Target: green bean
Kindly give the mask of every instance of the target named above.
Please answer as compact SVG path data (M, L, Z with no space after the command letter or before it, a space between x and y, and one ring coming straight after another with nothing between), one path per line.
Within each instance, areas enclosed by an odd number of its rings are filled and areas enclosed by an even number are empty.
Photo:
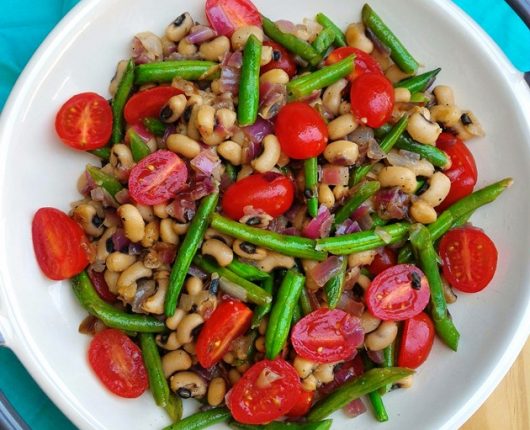
M313 42L312 45L319 54L323 56L331 45L335 42L335 33L333 29L329 28L324 28L318 35Z
M309 74L298 77L290 81L287 85L287 90L290 96L290 99L299 99L308 96L313 93L313 91L324 88L347 76L353 71L355 55L352 55L338 62L328 66L323 67L316 71Z
M170 393L169 387L163 371L162 364L157 345L153 334L149 333L140 333L139 338L144 363L147 371L149 382L149 387L158 406L165 407L167 406Z
M395 364L395 341L383 350L383 367L393 367ZM385 394L391 390L392 388L392 384L387 384L378 391L382 394Z
M369 5L365 4L362 10L362 20L365 26L369 28L382 43L390 49L390 55L392 59L403 72L411 74L416 72L418 65L417 61L411 55L400 41L373 10Z
M344 255L374 249L399 242L403 240L407 237L408 231L410 224L406 223L396 223L380 227L376 230L358 232L335 237L331 237L317 240L316 250L327 251L336 255ZM389 235L389 238L384 237Z
M158 137L163 137L166 131L166 126L163 122L156 118L155 118L148 117L144 118L143 123L147 130L154 135Z
M416 153L430 162L435 166L444 169L450 166L450 160L445 152L435 147L436 146L422 144L415 141L407 134L403 133L397 140L394 146L399 149L405 150ZM376 138L382 138L388 134L392 128L390 124L386 124L381 127L374 130Z
M171 82L176 76L186 80L215 79L219 76L218 70L218 63L208 61L192 60L179 60L175 61L168 61L143 64L136 67L135 82L138 85L157 82L160 83Z
M292 318L292 322L291 324L292 326L296 324L302 317L302 312L301 307L299 301L295 304Z
M165 409L172 422L177 422L182 419L183 411L182 399L177 395L170 393L168 398L168 402Z
M201 430L218 423L227 421L232 416L227 408L215 408L202 412L198 412L164 428L163 430Z
M300 305L303 316L307 315L313 311L313 310L309 296L306 288L304 287L301 292L299 300Z
M265 341L266 357L271 360L277 357L282 350L288 337L292 323L294 310L297 305L301 291L304 287L305 277L299 273L289 269L283 280L278 291L276 300L272 307L271 313L265 336Z
M271 295L257 285L237 275L229 269L220 266L209 258L200 255L196 255L193 260L193 263L201 269L210 274L217 273L222 280L224 279L230 282L231 288L237 288L237 291L233 291L233 294L237 296L242 301L254 303L258 305L263 305L271 302L272 298Z
M478 190L467 196L461 199L442 212L436 221L428 226L429 233L433 241L436 241L452 227L456 224L458 226L462 219L466 222L471 213L480 207L492 202L507 188L512 185L513 181L510 177ZM404 245L398 254L398 263L404 263L411 261L413 256L410 246Z
M231 427L237 430L327 430L331 429L332 419L309 423L305 422L284 422L274 421L264 425L251 425L243 424L233 421L229 423L230 427Z
M253 329L258 327L263 319L270 311L272 307L272 299L271 302L261 305L256 307L253 313L253 316L251 324L251 328ZM265 292L266 292L272 296L274 291L274 276L271 272L271 274L268 278L264 280L263 284L263 288Z
M132 128L128 130L130 148L132 155L134 161L137 162L149 155L151 152L148 146L138 134Z
M367 181L359 185L352 195L335 214L334 224L335 226L339 225L349 218L354 211L360 207L363 202L364 202L376 193L380 188L380 183L377 181Z
M176 309L177 301L192 260L199 246L202 241L206 230L210 221L210 217L215 210L217 205L219 194L215 192L203 198L195 216L191 222L185 237L180 247L171 271L168 288L165 300L165 314L168 318L173 315Z
M383 139L380 143L380 147L383 152L389 153L401 135L402 135L406 128L408 123L408 117L405 115L395 124L387 135ZM374 165L370 164L368 165L364 165L356 169L350 181L354 185L360 182L371 170Z
M86 169L89 174L96 185L101 187L107 191L114 198L116 194L124 188L119 181L115 177L108 174L93 166L87 165Z
M211 226L218 231L244 241L276 251L285 255L296 257L321 261L326 258L326 252L315 249L315 241L313 240L301 237L284 235L269 231L249 226L226 218L216 213L213 214Z
M258 38L251 34L244 47L242 64L240 77L239 90L238 119L240 126L246 126L254 124L257 118L259 103L259 82L262 45Z
M262 15L262 24L264 32L269 38L278 43L293 53L299 56L303 59L309 62L310 65L315 66L321 61L322 57L310 44L300 39L294 35L281 31L277 25L269 19Z
M422 92L426 91L432 84L435 81L436 77L441 70L441 68L437 68L437 69L415 76L408 78L402 80L394 84L394 88L405 88L409 90L411 94Z
M235 182L237 178L237 169L231 163L227 162L225 164L225 172L227 175L231 182Z
M388 416L380 391L376 391L369 392L368 396L372 405L373 411L376 418L379 422L384 422L388 421ZM369 370L375 367L371 360L367 356L366 354L363 354L362 357L365 371Z
M132 332L138 332L157 333L165 331L165 324L154 317L150 316L135 314L129 314L116 308L110 304L104 301L98 296L86 271L84 271L70 279L74 293L82 306L92 315L100 319L106 326Z
M305 160L304 164L305 182L305 191L306 195L310 195L312 197L307 198L307 206L308 212L311 217L316 217L318 212L318 192L317 188L318 182L318 162L317 157L312 157Z
M334 42L337 47L342 47L347 45L344 33L342 31L329 17L322 13L318 13L316 16L316 21L326 29L331 29L335 36Z
M242 278L251 281L260 281L267 280L271 275L267 273L250 264L242 262L236 258L226 267L226 268Z
M395 382L414 373L411 369L395 367L393 368L376 368L369 370L360 376L347 382L330 394L317 402L313 407L307 417L310 422L319 421L325 418L335 411L341 408L353 400L369 393L377 390L384 385Z
M438 264L438 257L433 245L432 239L428 229L424 226L420 224L416 224L411 227L410 240L413 250L417 255L422 269L428 281L430 292L430 310L436 331L439 336L449 347L455 351L457 350L460 335L453 323L449 315L443 289L442 281L440 276Z
M343 292L344 283L345 279L345 274L347 266L347 258L343 257L341 259L341 264L339 272L326 282L324 289L326 299L329 309L334 309L339 302Z
M103 160L108 161L110 158L111 149L107 146L104 147L88 151L90 153L102 159Z
M134 80L135 66L133 60L129 60L119 83L111 104L113 120L111 140L112 144L120 143L123 139L124 127L123 110L134 84Z
M426 103L430 100L429 99L423 92L419 92L411 94L410 101L412 103Z

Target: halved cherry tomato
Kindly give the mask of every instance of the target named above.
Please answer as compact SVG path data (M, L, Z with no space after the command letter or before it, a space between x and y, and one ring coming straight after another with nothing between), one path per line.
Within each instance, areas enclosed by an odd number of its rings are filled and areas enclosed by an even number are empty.
M314 109L305 103L299 102L294 102L286 105L281 109L277 116L275 124L275 131L281 145L283 152L289 157L295 159L306 159L320 155L325 149L328 139L328 132L326 124L319 113Z
M414 317L405 321L403 329L398 357L398 366L415 369L421 365L427 358L431 350L433 344L435 332L434 324L430 318L426 313L422 312Z
M250 326L252 315L252 311L245 305L242 302L230 299L224 301L218 306L210 317L205 323L198 337L196 345L196 353L198 360L202 367L208 368L219 362L228 350L232 341L246 332Z
M451 167L443 172L451 180L451 187L449 193L445 199L436 209L442 211L455 202L471 193L477 181L478 173L474 158L472 154L462 140L450 133L445 132L440 134L436 143L436 146L447 153L452 162Z
M254 174L234 183L227 188L222 199L222 204L223 212L229 217L235 220L238 220L245 215L244 209L251 206L255 209L261 209L271 216L276 217L281 215L287 211L291 206L294 198L294 192L295 188L291 179L281 174L272 172L261 174Z
M311 407L314 397L315 391L308 391L302 390L299 398L297 402L293 408L286 414L289 417L300 417L305 416Z
M444 276L452 287L465 292L472 293L480 291L486 287L494 276L496 270L498 253L494 243L482 230L472 227L455 228L447 232L442 238L440 242L439 252L442 262L442 268Z
M127 102L124 108L124 117L127 123L132 125L139 123L146 117L153 117L158 118L162 107L168 102L170 98L176 95L182 94L182 91L176 88L169 86L159 86L138 92L131 97Z
M213 29L220 35L231 36L234 31L240 27L253 25L261 28L261 17L257 9L251 1L247 0L206 0L205 10L208 21Z
M275 42L271 41L265 41L262 46L269 46L273 48L272 60L267 64L261 68L261 74L273 69L283 69L291 78L295 75L297 71L297 66L293 56L282 46Z
M355 55L355 69L348 77L349 80L353 81L359 76L365 73L374 73L383 75L383 71L375 59L365 52L353 47L345 46L347 47L341 47L334 50L329 54L325 62L327 66L338 62L351 55Z
M255 364L243 374L241 378L227 394L227 405L234 419L242 424L266 424L284 415L292 409L300 397L301 386L300 379L294 367L283 359L279 358L273 361L263 360Z
M384 76L378 73L367 72L360 75L351 83L350 99L352 114L362 123L374 128L380 127L390 119L394 105L394 88L388 79Z
M175 153L165 150L159 150L144 158L131 169L128 183L130 196L138 203L146 205L153 205L162 203L171 198L175 197L176 193L186 184L188 173L186 165Z
M69 278L81 272L89 263L87 254L88 248L88 241L82 228L64 212L54 208L45 207L38 210L35 214L32 223L32 239L37 261L41 269L48 278L55 280L61 280Z
M371 314L382 320L386 320L399 321L409 319L423 311L429 302L430 294L428 282L423 272L416 266L409 264L400 264L387 269L376 276L366 291L365 296L365 302Z
M111 136L113 119L110 105L104 98L95 93L89 92L75 95L64 103L58 112L55 119L55 128L58 135L63 143L75 149L82 150L91 150L103 147L107 144Z
M140 348L126 335L122 331L115 329L107 329L96 334L90 344L88 354L88 359L92 368L102 383L111 391L119 396L126 398L135 398L140 396L148 387L148 379Z
M331 363L352 358L356 352L356 348L360 346L364 339L364 335L359 318L353 316L339 309L330 310L325 308L322 308L312 312L300 320L294 327L291 334L291 340L293 347L298 355L318 363Z
M87 272L92 283L96 291L100 298L109 303L114 303L118 297L111 292L102 272L97 272L91 268Z
M379 249L378 249L376 254L372 262L368 268L371 274L376 275L393 266L397 265L397 258L396 254L394 250L388 247L384 247Z

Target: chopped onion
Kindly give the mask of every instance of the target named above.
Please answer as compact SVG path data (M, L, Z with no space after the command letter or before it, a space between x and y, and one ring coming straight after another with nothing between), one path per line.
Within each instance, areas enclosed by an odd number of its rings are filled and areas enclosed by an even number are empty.
M367 353L368 357L373 363L378 364L383 364L384 360L384 354L383 350L375 351L367 350Z
M126 250L128 251L128 248L131 242L130 241L125 235L125 231L121 228L118 228L114 234L111 236L113 245L115 251L122 252Z
M355 233L361 231L361 229L358 222L352 220L348 218L342 223L338 225L335 231L335 236L342 236L340 235Z
M313 239L321 238L329 236L333 221L334 217L326 206L321 205L318 211L317 216L310 221L304 228L302 234L306 237Z
M294 23L290 21L281 19L283 20L277 20L275 23L278 28L283 32L286 33L295 34L296 32L296 27Z
M324 385L319 389L319 393L325 396L336 390L339 387L356 376L362 375L363 371L363 365L360 357L356 355L346 362L336 368L333 381L329 383Z
M190 33L186 36L186 41L191 44L199 44L210 40L216 37L217 35L216 31L209 27L202 25L196 25L191 28Z
M309 35L309 42L312 42L316 37L323 29L322 25L321 25L315 21L307 18L303 18L303 24L306 28Z
M358 144L369 144L374 138L374 132L372 128L364 126L358 126L353 132L348 135L348 139Z
M163 60L163 50L160 38L151 32L143 32L135 35L132 42L132 57L135 64L143 64Z
M357 266L348 270L346 273L343 287L345 291L350 290L352 290L355 285L357 282L361 273L359 268L361 267Z
M155 294L156 290L156 284L154 280L150 279L140 279L137 283L136 291L133 299L131 303L132 311L136 313L147 313L141 308L146 299L150 297Z
M378 226L374 229L374 233L380 237L385 243L385 244L389 244L392 240L392 236L382 228Z
M239 89L240 71L242 63L242 55L241 51L237 51L231 54L227 54L221 65L221 74L219 82L221 91L224 92L229 92L234 95L238 95Z
M265 119L258 117L252 125L244 127L241 129L249 140L254 143L261 143L264 137L274 132L274 128L273 124Z
M190 161L190 164L194 170L203 174L207 176L211 176L216 168L220 166L221 161L217 155L212 151L208 149L204 149L197 156Z
M398 187L393 187L389 188L383 188L377 192L373 199L374 204L374 208L382 219L388 220L391 219L403 219L407 217L408 213L408 207L410 200L410 196Z
M364 202L358 209L354 211L351 217L353 220L357 221L362 231L370 230L373 225L373 220L370 214L371 211L369 206Z
M156 252L158 256L159 261L165 264L172 264L175 259L177 250L175 245L163 242L158 242L152 247Z
M378 161L383 159L386 158L387 154L383 151L378 143L375 139L371 139L368 144L367 157L371 159L371 160L375 160Z
M342 264L342 258L337 256L330 256L325 260L317 264L308 271L308 274L313 280L317 285L321 287L325 285L327 281L340 272Z
M344 291L337 305L337 308L345 311L353 316L360 317L364 310L364 304L356 300L352 297L350 292Z
M115 198L118 203L123 204L129 203L131 202L131 198L129 192L127 188L124 188L115 194Z
M222 290L226 293L233 297L242 301L247 301L247 291L239 285L223 277L219 277L219 284Z
M397 151L393 150L388 153L387 157L387 161L393 166L397 166L410 168L415 166L416 162L420 159L419 155L408 151Z
M361 415L367 411L366 407L363 402L361 398L358 398L353 400L345 406L343 408L343 412L350 418L354 418L360 415Z
M270 119L277 115L280 110L287 102L287 90L285 85L276 83L275 84L269 83L260 84L260 102L259 113L261 118Z
M167 211L168 215L178 220L183 223L187 223L192 219L195 214L196 210L196 203L188 199L182 198L176 198L172 203L167 206Z
M321 182L328 185L340 185L347 186L349 179L349 171L348 167L329 164L326 164L322 169L321 178Z
M90 191L90 196L92 200L101 202L105 207L112 207L117 208L119 205L111 195L103 188L98 186Z

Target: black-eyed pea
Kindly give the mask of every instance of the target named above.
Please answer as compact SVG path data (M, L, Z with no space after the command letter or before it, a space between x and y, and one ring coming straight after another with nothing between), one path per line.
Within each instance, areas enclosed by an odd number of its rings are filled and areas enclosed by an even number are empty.
M270 134L266 136L263 140L263 150L260 156L255 159L251 161L251 166L257 171L261 173L267 172L273 169L280 157L281 153L281 149L279 141L275 135Z
M288 256L281 254L273 252L268 252L267 256L263 259L257 262L257 267L261 270L269 273L273 270L279 268L284 268L289 269L295 266L295 261L293 257Z
M231 384L234 385L241 379L241 375L236 369L232 368L228 373L228 378Z
M345 197L346 197L349 191L349 188L346 186L341 185L337 185L333 188L333 192L336 201L340 200Z
M253 174L254 170L250 164L246 164L241 167L239 172L237 176L237 181L239 181Z
M155 215L159 218L164 219L169 217L167 210L167 206L169 206L165 203L163 203L161 204L153 205L153 211Z
M201 105L197 104L193 104L191 110L190 118L187 125L186 132L189 137L197 141L201 140L202 138L197 125L197 119L199 110Z
M302 388L306 391L315 391L318 387L318 382L315 376L313 375L309 375L308 377L302 380Z
M273 53L273 48L270 46L262 46L261 56L260 63L260 67L262 67L268 64L272 61Z
M171 330L176 330L176 329L186 314L184 310L177 308L174 313L173 316L167 318L165 322L166 326Z
M318 197L319 203L325 206L329 209L330 209L334 206L335 202L335 197L332 190L331 189L328 184L319 184L318 189Z
M392 321L383 321L376 330L372 332L365 337L365 344L366 348L372 351L378 351L383 349L390 345L395 339L397 335L398 331L398 327L396 322Z
M202 137L207 137L212 135L214 131L215 119L215 110L212 106L206 105L201 105L198 109L196 121L197 128Z
M340 104L339 106L339 110L338 114L341 115L343 115L351 112L351 103L347 101L343 100Z
M227 132L215 130L214 131L211 135L207 136L202 136L202 140L206 145L211 146L217 146L221 143L227 138L226 133Z
M175 245L179 245L179 237L175 231L173 227L174 222L171 218L167 218L160 221L160 237L163 242Z
M396 103L406 103L410 102L411 98L411 94L409 90L406 88L395 88L394 91L394 99Z
M257 351L261 352L265 352L265 338L264 336L260 336L256 339L255 343L255 347Z
M185 398L193 397L194 398L201 398L205 396L207 392L207 382L197 374L190 371L183 371L175 374L170 378L170 386L173 392L177 393L180 397Z
M436 123L430 120L430 113L428 109L423 108L412 114L409 118L407 126L407 131L414 140L424 144L434 145L442 131L441 127Z
M106 265L109 271L121 273L137 261L135 256L119 252L116 251L110 254L106 259Z
M308 359L303 358L297 355L294 360L293 365L298 374L300 378L304 379L310 376L318 366L318 363L312 361Z
M451 304L456 302L457 298L457 296L451 286L443 276L441 276L443 290L445 299L448 304Z
M121 220L123 224L126 237L133 242L140 242L144 236L145 232L145 223L142 216L137 208L131 204L124 204L117 209L117 213Z
M195 296L199 294L203 289L204 285L202 280L199 278L194 276L190 276L186 281L185 286L186 290L190 296Z
M385 70L385 76L393 83L395 83L412 76L413 75L402 71L396 64L393 64Z
M192 356L195 356L196 354L196 348L195 343L191 342L186 344L182 348Z
M222 233L210 227L206 231L204 237L206 239L210 239L214 238L222 241L226 244L232 247L234 240L232 237Z
M437 220L437 213L435 209L430 205L422 199L420 198L413 203L410 207L410 214L415 221L424 224L431 224Z
M435 94L437 105L455 105L455 101L454 94L452 90L449 86L443 85L437 85L433 90L434 96Z
M332 164L347 166L351 166L355 164L359 156L359 152L358 145L354 142L346 140L338 140L328 144L324 151L324 156L327 161Z
M180 323L177 328L177 340L182 344L190 344L193 340L193 333L194 329L204 323L203 318L197 313L192 313L185 316Z
M221 267L225 267L233 261L233 251L228 245L221 241L217 239L207 239L203 244L201 250L203 255L209 255L213 257Z
M145 267L142 261L137 261L122 272L119 277L117 283L118 290L126 288L136 283L136 281L142 278L148 278L152 276L152 270Z
M317 384L320 385L334 381L334 364L330 363L322 364L317 366L313 373L313 374L317 380Z
M429 187L426 191L421 194L420 198L428 204L433 207L437 206L446 198L449 193L451 186L451 181L444 173L440 172L436 172L428 179Z
M169 281L166 277L166 279L160 279L156 281L157 288L155 294L149 297L145 300L141 306L141 308L144 312L157 315L162 315L164 312L164 305L168 287Z
M409 375L395 382L401 388L411 388L413 384L414 379L413 376L415 375Z
M100 216L98 216L96 208L92 205L83 203L75 207L72 213L73 219L78 222L86 233L94 237L98 237L102 235L104 231L103 220Z
M278 158L277 165L280 167L284 167L288 165L290 161L290 158L283 152L281 152L280 155L279 160Z
M117 286L117 282L120 275L120 273L119 272L115 272L108 269L106 269L103 275L109 289L113 294L117 294L118 291Z
M217 148L217 153L226 160L228 160L232 165L237 166L241 165L242 159L242 150L241 146L237 143L231 140L228 140L221 143Z
M368 311L364 311L360 318L361 322L361 326L365 334L371 333L377 329L381 323L381 320L374 316L369 312Z
M133 167L134 163L131 151L127 145L119 143L112 146L110 157L109 161L111 166L116 168L120 168L129 169Z
M160 225L158 220L147 223L145 229L144 236L142 239L141 243L143 247L148 248L154 245L158 240L160 236Z
M224 56L230 49L230 40L225 36L219 36L211 41L202 43L199 48L199 52L204 59L210 61L220 61Z
M163 54L164 58L170 55L176 51L177 49L177 44L174 42L170 40L165 35L160 38L161 41Z
M165 377L168 378L175 373L180 371L187 370L192 366L192 361L188 353L184 351L179 349L179 350L172 351L164 355L161 360L162 362L162 366Z
M245 241L238 240L234 240L232 247L234 253L243 258L256 261L262 260L266 258L268 254L267 250Z
M447 127L451 127L458 123L462 114L460 109L454 105L447 105L433 105L430 109L431 120L437 122L441 123Z
M220 79L215 79L211 81L210 87L213 93L216 94L222 94L223 92L221 87L221 83Z
M185 234L188 231L189 227L189 223L179 223L175 222L172 226L176 234L180 236L181 235Z
M475 137L481 137L485 135L485 133L480 123L474 114L470 111L463 111L460 118L460 122L463 126L464 130L472 136Z
M233 353L229 351L223 357L223 361L228 364L232 364L234 363L236 358L235 357Z
M236 112L228 108L221 108L216 111L215 117L219 126L228 132L235 124L237 117Z
M177 121L181 117L184 112L186 108L187 102L186 96L184 94L180 94L171 97L166 104L162 108L160 112L160 118L163 122L168 123L173 123Z
M362 266L371 264L377 254L377 250L366 250L368 251L363 251L350 254L348 257L348 267L351 268L358 266Z
M261 84L279 84L286 85L289 81L289 76L283 69L277 68L276 69L272 69L266 72L261 75L259 80Z
M111 96L114 96L117 90L119 83L121 80L126 69L128 64L128 60L122 60L118 62L116 67L116 71L113 77L109 86L109 92Z
M242 26L236 29L231 37L232 50L236 51L240 49L243 49L250 35L254 35L259 41L263 41L263 30L259 27L251 25L247 26Z
M162 334L157 335L155 339L158 346L163 349L169 351L173 351L179 349L182 345L178 342L175 330L168 335Z
M268 325L268 318L263 318L258 328L258 333L263 336L266 334L266 330Z
M363 290L367 290L371 283L371 281L369 277L363 274L361 274L358 276L357 283Z
M372 41L366 36L364 24L360 23L351 23L347 28L345 35L348 46L359 49L369 54L374 50L374 46Z
M340 116L335 119L328 124L328 129L329 139L333 141L334 140L342 139L343 138L352 132L357 128L358 124L357 122L351 113L347 113Z
M416 177L413 171L405 167L397 166L389 166L382 168L378 175L378 179L382 187L400 187L405 193L414 193L417 187L417 182Z
M165 35L170 41L177 42L181 41L190 31L194 24L192 16L187 12L180 15L171 23L167 26L165 31Z
M187 56L191 56L197 53L198 49L196 45L189 42L188 42L186 38L183 38L178 44L177 49L178 53L186 57Z
M207 399L209 406L219 406L224 400L225 395L227 390L226 383L224 379L220 377L215 377L217 378L212 379L210 383L208 388Z
M250 364L248 363L244 363L236 367L239 373L243 374L250 368Z
M348 84L348 81L345 79L341 79L327 87L323 94L322 98L322 102L325 108L334 116L338 115L340 106L342 99L342 93Z

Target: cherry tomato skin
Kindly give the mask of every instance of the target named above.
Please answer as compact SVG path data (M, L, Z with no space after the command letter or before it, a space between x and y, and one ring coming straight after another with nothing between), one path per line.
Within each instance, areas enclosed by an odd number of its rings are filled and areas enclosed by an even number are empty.
M148 387L148 379L140 348L126 335L122 331L115 329L107 329L96 334L90 344L88 354L88 359L92 368L102 383L112 392L120 397L129 398L135 398L140 396Z
M165 150L159 150L144 158L131 169L128 183L130 196L138 203L146 205L151 205L160 204L174 197L179 190L185 185L188 175L188 171L186 165L175 153Z
M397 265L397 258L396 254L394 250L388 247L383 247L378 250L372 262L368 268L371 274L376 275L393 266Z
M450 133L442 132L438 138L435 146L447 153L450 158L452 163L450 168L442 172L447 175L451 182L451 187L449 193L445 199L436 209L442 211L455 202L468 195L472 192L477 181L478 174L476 164L472 154L462 140Z
M168 102L170 98L176 95L182 94L182 91L176 88L169 86L159 86L138 92L131 97L127 102L124 108L124 117L127 123L131 125L141 123L144 118L149 117L159 118L162 107Z
M374 128L380 127L387 122L391 117L394 105L394 90L392 85L386 77L378 73L367 72L360 75L352 82L350 93L351 110L354 116L362 123Z
M285 416L292 417L301 417L306 415L311 408L314 397L314 391L306 391L302 389L300 396L297 402L293 408Z
M416 266L409 264L401 264L389 268L378 274L372 281L365 293L365 302L370 312L376 317L382 320L400 321L408 319L413 317L425 309L429 301L430 293L428 282L422 271Z
M208 21L213 29L220 35L231 36L234 31L239 27L252 25L261 27L261 16L253 3L248 0L206 0L205 10Z
M297 66L293 56L282 46L275 42L271 41L265 41L262 46L268 46L272 47L273 51L272 60L267 64L261 67L261 74L273 69L283 69L291 78L295 75L297 71Z
M261 174L254 174L232 184L226 189L221 202L224 213L229 217L235 220L238 220L245 215L244 208L251 205L255 209L261 209L271 216L276 217L281 215L287 211L291 206L293 201L295 188L291 179L281 174L272 172Z
M473 293L483 290L489 283L493 277L496 270L498 253L494 243L482 230L472 227L455 228L447 232L442 238L440 242L439 251L442 262L442 269L444 276L452 287L464 292Z
M347 46L345 47L341 47L336 49L329 54L325 62L327 66L338 62L351 55L355 55L355 69L348 77L349 80L353 81L359 76L365 73L374 73L383 75L383 71L375 59L368 54L358 49Z
M404 322L398 357L398 366L415 369L425 362L431 350L434 341L435 331L434 324L426 313L422 312L410 319Z
M58 209L45 207L38 210L35 214L32 223L32 237L34 250L38 264L43 272L49 279L56 280L67 279L81 272L89 263L87 254L88 248L88 241L82 228L66 214Z
M328 139L328 132L326 124L318 112L314 109L305 103L299 102L286 104L277 115L275 126L275 131L283 151L290 158L303 160L320 155L325 149Z
M107 283L104 277L103 272L97 272L91 268L87 272L92 283L96 291L100 298L109 303L115 303L117 296L111 293Z
M364 339L364 335L359 318L353 316L339 309L330 310L325 308L321 308L308 314L297 323L292 330L291 337L291 342L297 354L302 357L318 363L331 363L349 359L353 357L356 352L356 348L361 345Z
M57 134L63 143L72 148L79 150L91 150L103 147L107 144L111 136L113 119L110 105L104 98L95 93L88 92L75 95L64 103L58 112L55 119L55 128Z
M228 393L226 399L227 405L231 412L233 418L237 421L244 424L265 424L286 414L294 407L300 396L301 388L300 378L292 365L284 360L279 358L273 361L265 360L258 362L245 372L241 378ZM257 383L261 376L271 375L270 382L264 386Z
M224 301L218 306L210 317L205 323L198 337L196 345L196 353L198 360L202 367L207 368L211 367L221 360L228 350L232 341L246 332L250 327L252 316L252 311L245 305L241 302L229 299Z

